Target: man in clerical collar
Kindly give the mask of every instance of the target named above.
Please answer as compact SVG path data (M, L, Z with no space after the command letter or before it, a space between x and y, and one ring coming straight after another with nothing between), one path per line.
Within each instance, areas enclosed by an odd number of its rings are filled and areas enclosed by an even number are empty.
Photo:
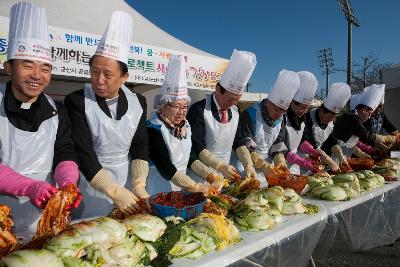
M79 172L73 142L70 135L70 122L66 111L62 105L56 103L48 96L43 93L50 83L52 66L48 38L47 20L45 9L29 3L17 3L11 7L10 21L8 58L4 65L5 72L10 76L11 80L4 86L0 86L0 145L0 203L11 207L15 224L15 232L29 231L34 233L43 208L51 197L59 189L78 182ZM82 197L78 197L70 208L75 208L79 206Z

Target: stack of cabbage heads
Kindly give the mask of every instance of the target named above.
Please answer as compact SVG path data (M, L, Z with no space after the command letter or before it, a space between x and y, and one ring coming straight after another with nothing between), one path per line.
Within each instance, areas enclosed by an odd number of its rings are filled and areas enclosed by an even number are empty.
M182 226L180 239L169 252L170 255L174 257L183 257L191 259L195 259L215 249L221 250L226 248L228 245L237 244L240 240L240 235L239 231L230 220L223 216L206 213L202 213L197 217L187 222Z

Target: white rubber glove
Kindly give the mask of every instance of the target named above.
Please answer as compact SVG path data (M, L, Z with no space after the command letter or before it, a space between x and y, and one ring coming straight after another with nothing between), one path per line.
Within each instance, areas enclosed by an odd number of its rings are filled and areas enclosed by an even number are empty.
M286 161L285 157L283 153L276 153L274 156L274 160L275 166L283 165L283 166L287 167Z
M276 174L276 172L274 170L274 165L269 163L265 161L261 155L255 152L252 152L251 155L252 160L254 163L255 168L262 171L263 172L265 177L269 176L270 175Z
M252 160L251 155L249 151L246 146L241 146L236 149L236 154L239 160L242 164L244 168L245 174L246 177L255 178L257 178L257 173L254 167L253 161Z
M347 159L345 155L344 155L340 146L338 145L334 145L331 149L333 155L337 157L339 161L339 163L346 166L346 168L351 169L347 161Z
M192 164L191 167L192 171L205 180L213 187L220 189L223 185L223 177L221 177L218 173L214 172L203 163L199 160L195 160Z
M105 169L101 169L93 178L90 184L93 188L97 190L102 192L112 199L117 208L121 210L125 214L129 214L135 212L138 208L137 203L138 199L132 192L121 186L117 184L111 176Z
M356 146L355 145L352 149L352 153L357 156L357 157L362 158L372 159L372 157L366 153L361 150L361 149Z
M208 185L204 185L199 183L197 183L193 180L187 175L182 172L178 171L177 171L172 178L171 181L176 185L187 191L192 192L201 192L205 194L209 192L210 187Z
M236 181L240 180L240 175L234 167L228 164L227 164L220 160L215 157L211 152L206 149L204 149L200 152L199 157L199 159L206 165L222 173L224 177L232 181Z
M131 168L132 178L132 192L137 196L140 198L144 199L148 199L150 196L146 190L146 182L149 171L149 169L148 162L143 160L137 159L136 160L132 160Z
M338 164L330 157L320 148L317 148L316 150L319 154L322 162L328 166L331 170L335 172L339 172L340 170L340 168Z

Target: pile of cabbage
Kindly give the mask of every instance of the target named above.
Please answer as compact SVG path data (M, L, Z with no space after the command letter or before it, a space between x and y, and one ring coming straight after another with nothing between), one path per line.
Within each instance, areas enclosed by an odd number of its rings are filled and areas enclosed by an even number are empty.
M384 186L385 185L385 181L384 177L370 170L365 170L357 172L353 173L358 177L361 189L364 191L369 191L376 188L380 188Z
M15 267L35 266L54 267L63 266L68 267L117 266L143 266L151 264L157 257L159 253L163 253L171 248L180 239L180 232L176 229L174 224L167 226L166 222L157 217L145 214L130 217L120 222L108 217L104 217L71 225L71 226L54 237L47 242L42 250L20 250L13 253L8 256L1 261L0 266Z
M372 170L375 173L379 174L385 177L400 177L400 159L392 158L388 159L385 159L377 163L376 164Z
M369 170L365 170L357 172L337 175L330 177L324 176L316 177L312 176L308 177L308 181L309 191L312 196L320 199L333 201L337 201L348 200L353 199L359 196L362 191L367 191L371 190L375 188L379 188L384 186L385 182L384 178L380 175L373 172Z
M318 212L318 207L313 205L304 204L301 197L292 189L284 189L279 186L263 189L255 192L249 193L244 199L237 202L230 212L230 217L241 231L258 231L272 229L282 221L282 215L300 214L304 213L313 214Z
M179 240L169 252L170 256L179 258L182 257L192 259L196 259L214 250L222 250L231 245L238 243L240 240L240 235L239 231L235 226L232 221L221 215L217 215L208 213L202 213L197 217L181 225L181 235Z

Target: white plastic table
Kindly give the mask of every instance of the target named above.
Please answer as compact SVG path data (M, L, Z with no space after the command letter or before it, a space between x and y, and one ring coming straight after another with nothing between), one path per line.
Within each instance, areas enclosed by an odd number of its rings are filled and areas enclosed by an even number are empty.
M382 195L387 192L395 189L400 186L400 181L396 181L394 182L386 182L385 186L381 188L376 189L369 191L365 191L361 193L359 197L348 201L334 201L320 200L303 196L308 202L317 205L321 205L327 208L328 215L333 215L354 207L363 203L367 201Z
M173 260L173 267L186 266L209 266L216 267L229 265L231 264L239 266L259 266L265 264L254 262L260 260L264 263L279 262L279 266L293 266L292 262L299 262L300 258L304 258L305 264L295 266L301 266L306 264L311 256L316 244L323 229L327 218L327 210L322 205L318 214L311 215L301 214L287 216L283 216L283 220L275 229L258 232L241 232L241 242L235 245L229 247L221 251L214 251L201 257L196 260L184 259L182 258ZM291 249L280 250L280 246L288 245ZM272 250L277 250L281 251L280 256L272 252ZM276 264L268 265L273 266L277 266ZM267 251L270 247L271 251Z
M400 209L398 208L400 203L400 180L393 182L387 182L384 187L362 193L358 198L347 201L329 201L304 198L314 204L325 206L327 208L328 218L326 227L322 233L313 257L319 260L323 260L331 248L345 250L358 251L367 250L372 248L390 244L400 237Z

